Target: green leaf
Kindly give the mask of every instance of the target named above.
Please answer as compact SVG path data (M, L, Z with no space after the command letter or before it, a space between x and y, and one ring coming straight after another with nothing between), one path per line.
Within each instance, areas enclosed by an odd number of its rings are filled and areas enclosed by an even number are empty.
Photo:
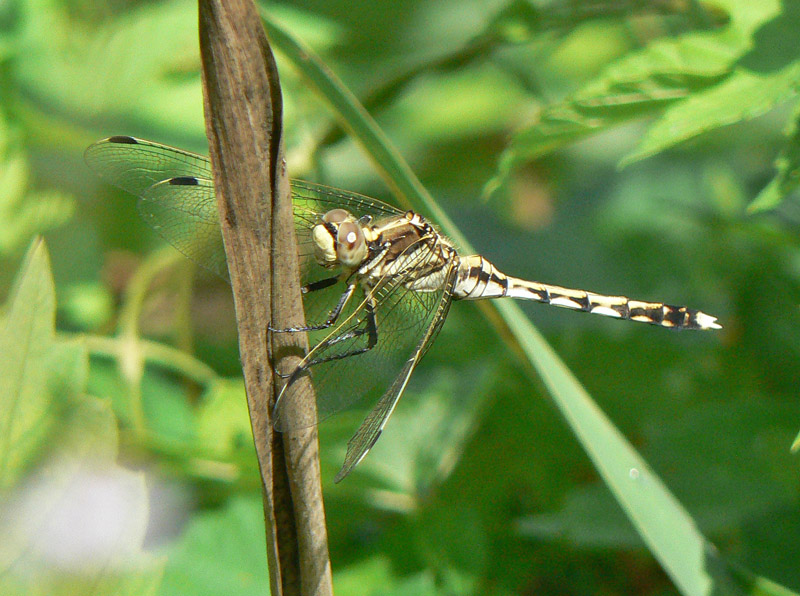
M705 91L697 93L667 110L661 118L650 128L637 149L621 161L623 166L652 155L707 131L762 115L775 106L796 96L798 86L800 82L800 60L775 73L764 74L738 69L725 81Z
M192 519L170 557L159 592L160 596L184 596L188 594L195 596L214 595L247 596L264 592L264 587L270 585L267 573L264 531L263 505L259 496L237 497L221 510L197 515Z
M797 59L800 47L794 36L800 14L800 5L794 2L785 2L782 11L759 28L753 37L753 46L748 54L742 57L728 80L671 108L652 127L638 149L626 158L623 163L628 163L647 156L711 129L759 116L775 106L795 96L800 85L800 63Z
M800 186L800 104L796 104L794 112L794 117L790 129L786 135L786 145L776 161L777 174L759 194L748 207L748 211L753 213L770 209L775 207Z
M65 366L73 361L70 354L54 343L55 291L44 243L37 239L28 252L7 308L0 344L0 411L0 489L14 486L37 457L50 432L57 421L58 411L63 405L63 398L74 395L85 379L85 371L66 378L62 377Z
M101 594L152 594L160 579L159 563L141 550L148 517L147 492L142 475L117 466L117 425L108 403L83 396L88 376L88 355L82 341L58 341L54 337L55 293L44 242L36 240L29 251L7 309L4 332L0 339L0 419L3 431L0 447L0 566L0 592L4 594L53 595L82 593Z
M715 85L730 73L737 59L750 49L754 32L780 10L777 0L755 3L743 3L731 0L720 3L720 7L729 12L731 19L728 27L710 32L694 32L672 39L661 39L616 61L586 85L562 102L545 107L529 126L518 131L501 157L498 176L487 185L487 192L491 192L504 184L508 176L519 163L535 158L584 137L629 120L653 113Z

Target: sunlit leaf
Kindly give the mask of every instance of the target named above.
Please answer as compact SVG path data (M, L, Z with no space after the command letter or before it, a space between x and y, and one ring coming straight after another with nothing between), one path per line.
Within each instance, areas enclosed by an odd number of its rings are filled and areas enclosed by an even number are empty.
M763 23L777 14L779 6L775 0L749 4L730 1L722 3L731 14L731 23L723 29L712 32L694 32L672 39L662 39L637 52L625 56L608 67L593 80L565 100L545 107L528 126L518 131L501 157L499 174L486 188L491 191L501 186L518 163L535 158L588 135L632 119L655 113L669 105L692 97L701 90L713 87L731 72L736 60L750 48L752 35Z
M52 595L83 593L102 594L152 594L160 579L159 563L141 551L148 515L147 492L141 475L117 466L117 423L107 403L84 396L88 372L88 356L82 342L58 340L54 337L55 294L44 242L36 241L30 249L6 313L4 333L0 337L0 367L4 381L0 390L0 413L4 440L0 446L1 469L0 532L4 537L0 550L0 590L3 594Z
M800 61L776 73L764 75L738 69L725 81L707 90L696 93L679 104L672 107L650 128L637 149L623 160L623 165L652 155L704 132L737 122L754 118L796 95L800 79Z
M58 414L67 399L77 393L85 382L85 363L76 362L73 351L54 342L55 292L47 254L42 241L35 241L26 258L6 312L3 332L0 336L0 396L0 428L4 429L0 436L0 488L8 488L16 484L22 475L34 462L58 418Z

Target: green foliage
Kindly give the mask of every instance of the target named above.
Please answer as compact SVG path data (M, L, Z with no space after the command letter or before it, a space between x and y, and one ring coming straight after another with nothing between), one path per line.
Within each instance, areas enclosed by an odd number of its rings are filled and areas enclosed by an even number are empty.
M500 174L489 183L487 190L491 192L504 185L515 167L526 160L548 153L580 138L643 116L657 116L634 151L620 161L623 166L661 152L714 129L754 118L795 97L800 80L800 62L792 48L779 48L778 44L797 22L798 10L792 2L782 14L777 2L744 3L722 2L731 19L727 27L714 32L702 31L654 43L615 62L564 100L544 107L534 121L516 133L501 159ZM784 154L778 162L779 175L762 192L751 207L755 210L773 207L796 188L795 138L789 134ZM762 29L763 35L754 34L771 19L775 20ZM783 27L773 27L773 22L786 23ZM773 63L765 66L765 58Z
M64 193L51 190L32 191L29 187L29 165L27 156L0 113L0 187L2 191L0 195L0 257L19 254L34 235L58 226L64 223L73 215L74 207L72 199Z
M503 271L525 278L700 307L719 317L724 329L716 334L679 334L541 307L503 304L485 320L473 305L455 303L439 339L424 360L376 447L345 483L331 484L361 412L342 413L321 425L321 455L335 584L338 594L788 593L800 591L797 463L800 370L797 181L798 8L791 2L581 2L500 2L492 12L479 2L263 5L265 25L278 57L286 109L288 167L293 174L387 199L381 177L401 202L430 215L466 252L473 243ZM194 284L188 264L140 223L132 201L91 178L80 157L87 143L112 134L133 134L202 152L204 142L195 3L180 1L141 4L16 0L0 10L0 253L5 260L0 400L0 593L263 594L266 574L259 482L242 384L229 289L200 275ZM38 529L61 529L59 512L75 512L88 545L118 545L54 561ZM52 249L54 281L40 241L21 265L13 263L34 234L44 232ZM475 201L482 188L498 191L490 204ZM169 489L185 496L170 506ZM95 534L94 517L110 534Z
M800 105L797 105L794 110L793 121L786 135L787 139L786 145L782 150L776 161L778 173L772 180L759 194L749 207L752 212L764 210L773 209L786 197L795 192L800 184L800 128L797 123L800 116Z
M5 594L134 594L153 594L159 582L161 563L141 550L148 517L147 492L142 475L117 465L117 431L115 419L107 403L84 394L88 370L88 356L82 342L54 338L55 293L44 242L36 241L28 253L6 313L0 362L5 381L0 402L3 415L2 478L0 497L0 532L5 536L0 554L0 591Z
M233 498L224 508L195 516L177 544L166 568L163 582L159 591L162 596L181 596L186 594L209 595L228 594L234 596L264 593L269 581L266 566L266 550L263 535L263 506L257 494L244 498Z

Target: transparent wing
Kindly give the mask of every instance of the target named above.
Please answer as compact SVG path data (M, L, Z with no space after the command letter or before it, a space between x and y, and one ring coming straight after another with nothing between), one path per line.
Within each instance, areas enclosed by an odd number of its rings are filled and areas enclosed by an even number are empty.
M141 217L160 235L188 258L228 281L229 277L225 252L218 215L213 182L209 179L182 176L167 179L151 186L143 191L138 207Z
M381 397L375 407L372 409L348 443L346 456L342 466L334 479L337 484L355 468L375 444L403 392L414 369L438 334L444 322L452 300L451 291L455 281L456 267L451 267L443 291L437 293L438 299L436 310L432 314L426 333L420 339L412 356L406 362L390 387Z
M155 184L171 178L182 177L194 177L211 180L212 176L209 158L203 156L164 145L127 136L114 136L102 140L89 146L84 154L85 161L94 172L107 182L139 197L150 187Z
M116 136L99 141L86 149L85 159L90 168L106 181L139 197L138 209L143 219L167 241L192 260L228 281L228 273L218 216L210 163L206 157L157 143L126 136Z

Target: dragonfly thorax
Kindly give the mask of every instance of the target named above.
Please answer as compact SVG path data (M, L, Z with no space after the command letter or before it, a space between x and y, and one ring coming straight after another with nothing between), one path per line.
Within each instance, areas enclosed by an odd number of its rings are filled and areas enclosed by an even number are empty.
M318 224L313 227L311 235L315 258L319 265L327 268L339 265L352 268L359 266L364 260L368 253L367 241L361 224L351 213L343 209L334 209L325 213Z

